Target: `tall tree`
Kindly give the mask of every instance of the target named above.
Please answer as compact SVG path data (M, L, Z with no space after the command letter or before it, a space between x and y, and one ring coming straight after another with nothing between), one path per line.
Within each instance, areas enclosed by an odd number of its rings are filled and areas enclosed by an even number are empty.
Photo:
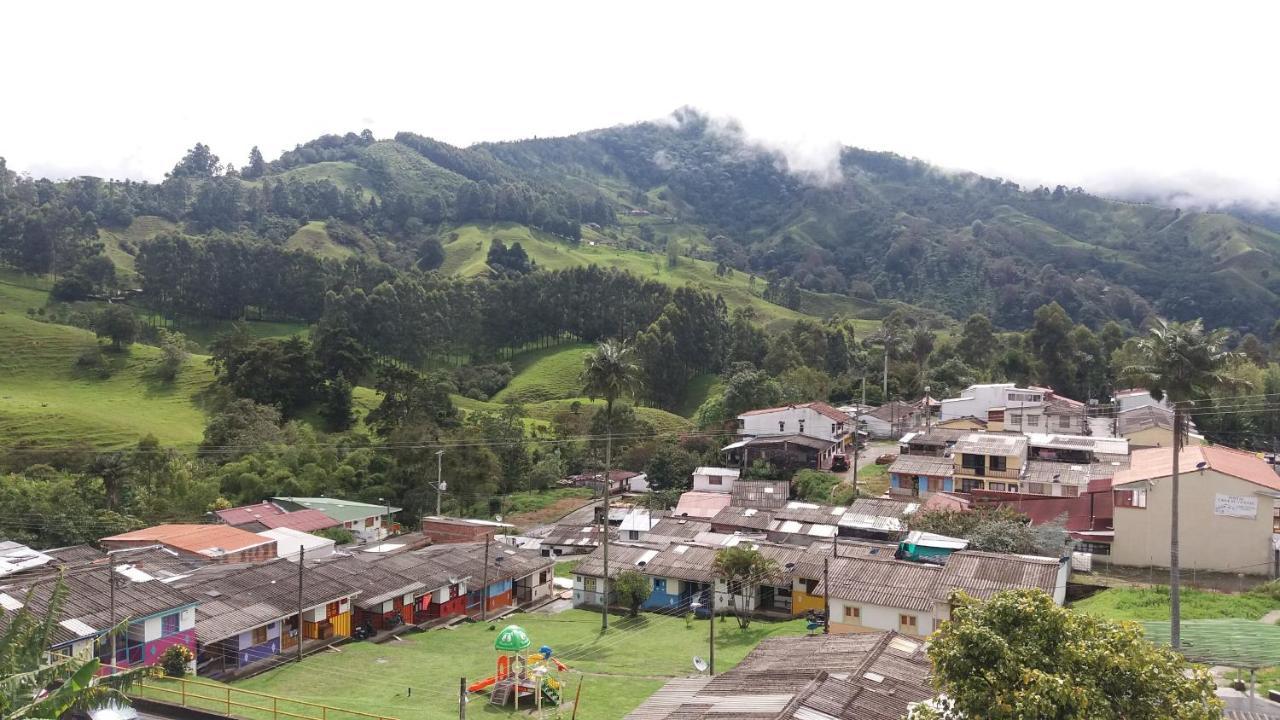
M960 340L957 345L957 351L966 364L974 368L985 371L987 370L997 349L994 329L989 319L984 315L976 313L971 315L964 324Z
M751 610L748 606L747 599L755 596L755 590L761 583L764 578L778 570L776 562L764 556L759 550L740 545L719 550L716 554L713 565L717 578L725 582L730 596L731 609L736 615L740 628L745 629L750 626ZM737 601L740 596L743 601L740 606Z
M1043 380L1050 386L1063 392L1068 392L1072 384L1073 368L1073 347L1071 341L1072 321L1064 309L1056 301L1037 309L1034 314L1034 323L1028 337L1033 352L1041 367Z
M1174 440L1172 449L1170 551L1171 640L1174 649L1180 647L1180 626L1181 614L1179 542L1179 455L1186 438L1189 401L1206 398L1214 390L1241 387L1244 383L1228 373L1231 366L1243 359L1243 355L1226 350L1227 331L1223 330L1206 332L1200 320L1181 323L1156 319L1148 334L1136 340L1135 345L1138 363L1124 368L1123 375L1135 385L1147 389L1156 400L1167 398L1174 408Z
M263 155L258 146L254 145L251 149L248 162L241 171L241 176L246 179L254 179L262 177L266 169L266 165Z
M912 720L1001 720L1091 718L1102 720L1208 720L1222 717L1221 703L1216 699L1214 681L1207 671L1193 666L1174 650L1151 645L1136 623L1118 623L1062 608L1040 589L1003 592L982 603L959 592L952 600L952 617L931 637L928 653L933 666L933 683L939 692L939 700L917 706L908 717Z
M605 571L603 581L603 596L606 600L602 612L602 631L607 631L609 587L608 576L608 542L609 474L611 470L613 433L612 424L614 404L620 397L637 394L641 388L641 369L634 360L632 350L624 344L608 339L584 357L584 366L581 378L585 394L591 399L604 398L606 405L606 436L605 491L602 495L603 515L602 552Z

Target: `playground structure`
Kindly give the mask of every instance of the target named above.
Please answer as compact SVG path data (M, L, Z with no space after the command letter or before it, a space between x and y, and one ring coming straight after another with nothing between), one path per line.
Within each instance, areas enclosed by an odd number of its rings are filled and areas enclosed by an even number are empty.
M494 648L500 653L497 660L497 669L494 675L470 684L467 688L469 694L489 690L491 704L504 706L513 701L516 710L520 709L523 700L526 707L541 709L543 700L554 705L561 705L563 686L556 673L567 671L567 667L553 656L552 648L546 645L541 646L537 652L528 652L531 642L524 630L516 625L509 625L500 631L494 643Z

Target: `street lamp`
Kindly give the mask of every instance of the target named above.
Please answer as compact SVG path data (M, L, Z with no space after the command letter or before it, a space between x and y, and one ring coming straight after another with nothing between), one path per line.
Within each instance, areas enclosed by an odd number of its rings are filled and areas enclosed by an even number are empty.
M445 451L442 449L436 451L437 461L437 481L433 486L436 490L436 516L441 517L441 498L443 493L447 491L447 483L442 480L442 457Z
M389 499L385 499L379 496L378 501L385 503L386 511L386 536L390 536L391 533L392 521L391 511Z

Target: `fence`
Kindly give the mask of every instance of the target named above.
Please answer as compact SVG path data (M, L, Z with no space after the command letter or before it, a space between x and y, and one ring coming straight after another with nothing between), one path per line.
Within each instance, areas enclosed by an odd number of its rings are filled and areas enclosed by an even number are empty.
M141 680L130 692L133 696L248 720L398 720L392 717L332 707L243 689L199 679L183 678L147 678Z

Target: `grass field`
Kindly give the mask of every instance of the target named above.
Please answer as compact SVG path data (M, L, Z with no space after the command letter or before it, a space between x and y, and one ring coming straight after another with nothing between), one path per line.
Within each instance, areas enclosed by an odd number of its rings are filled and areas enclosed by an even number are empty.
M675 413L686 418L692 418L698 409L708 398L723 393L723 384L719 376L712 374L702 374L693 378L686 390L683 400L675 409Z
M1165 585L1151 588L1110 588L1071 605L1076 610L1116 620L1170 620L1169 591ZM1261 592L1229 594L1184 587L1181 600L1182 616L1185 620L1236 618L1256 620L1272 610L1280 609L1280 600Z
M98 237L104 246L104 254L113 261L119 274L132 275L135 266L134 256L142 243L161 233L177 230L178 225L162 217L143 215L135 217L128 228L120 229L99 228Z
M477 623L405 637L404 641L377 645L366 642L344 645L339 653L323 653L235 685L242 688L410 720L456 716L458 678L465 677L470 682L493 674L497 656L491 645L496 634L487 624ZM629 712L670 678L692 674L691 657L707 655L707 621L696 621L687 629L684 620L650 613L634 619L615 617L607 634L599 635L600 614L571 609L558 615L522 614L502 620L496 625L519 624L526 630L535 647L548 644L571 671L560 675L572 694L582 682L581 699L576 718L583 720L616 720ZM780 634L804 634L804 622L755 623L746 631L740 631L732 620L717 624L717 671L735 665L764 637ZM487 694L473 697L471 712L482 716L515 714L486 705Z
M714 263L682 257L676 268L667 268L664 257L656 254L616 248L602 244L592 245L594 234L586 231L582 244L576 246L554 236L512 223L470 224L457 227L443 245L447 256L440 270L447 274L473 276L487 272L486 258L492 240L496 238L509 245L517 241L539 266L551 270L590 265L616 268L675 287L694 284L720 294L731 308L753 306L765 323L790 322L810 316L763 300L760 295L766 284L761 278L752 283L748 275L737 271L731 276L716 276ZM808 294L815 296L806 300L821 315L840 314L850 319L884 314L875 305L843 296ZM871 332L879 326L877 321L864 319L856 322L859 332Z
M889 479L887 465L878 465L873 463L860 469L857 474L860 492L864 495L879 496L888 490Z
M202 355L191 357L172 384L149 376L159 359L159 350L137 344L124 354L105 353L110 376L101 379L95 371L76 368L75 359L98 343L92 333L75 328L44 323L6 311L0 320L0 420L0 437L6 443L28 442L44 445L64 445L75 440L110 449L134 444L149 433L165 444L189 448L201 441L205 419L197 398L213 379Z
M514 375L510 383L491 398L491 402L500 403L512 401L528 404L574 397L581 394L582 386L580 377L583 366L583 358L593 347L588 344L572 344L545 349L527 351L517 354L511 362Z
M325 228L325 223L321 221L311 221L297 230L285 243L286 248L308 252L323 258L341 260L356 254L353 249L339 244L332 240Z

